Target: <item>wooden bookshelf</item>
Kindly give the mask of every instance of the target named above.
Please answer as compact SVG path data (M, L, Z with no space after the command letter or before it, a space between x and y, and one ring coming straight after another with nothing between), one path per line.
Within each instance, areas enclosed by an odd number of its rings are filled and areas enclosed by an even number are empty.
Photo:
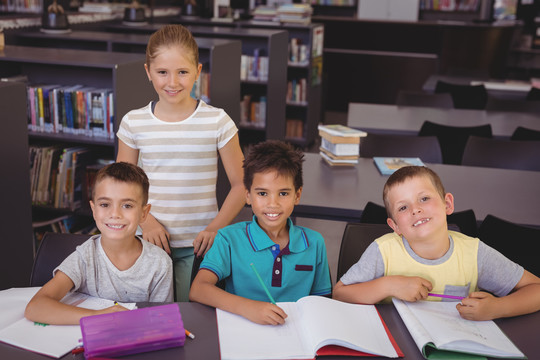
M241 47L241 42L237 40L200 38L196 38L199 49L199 55L200 61L203 66L203 71L210 75L209 99L211 105L224 109L236 121L240 116L240 84L239 80L240 70L236 65L240 63ZM105 51L137 53L145 53L150 34L139 33L115 33L96 31L75 30L66 34L48 34L37 31L22 31L14 35L15 40L18 45Z
M28 157L28 140L26 120L26 88L23 83L13 82L0 82L0 107L2 111L2 130L0 134L0 166L3 172L0 194L5 204L0 221L3 240L0 255L0 272L4 275L0 277L0 290L16 287L24 287L29 285L30 276L33 260L32 215L31 208Z

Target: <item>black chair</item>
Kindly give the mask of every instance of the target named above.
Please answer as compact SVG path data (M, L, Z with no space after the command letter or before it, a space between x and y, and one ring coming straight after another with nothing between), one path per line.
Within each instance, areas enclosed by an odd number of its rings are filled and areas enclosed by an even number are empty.
M435 93L448 93L452 96L454 107L464 109L485 109L488 95L485 87L483 84L475 85L455 84L439 80L438 79L435 89Z
M197 256L195 255L192 267L191 277L190 282L190 287L199 270L199 268L204 258L203 256ZM218 281L217 286L221 288L221 289L225 289L225 280L220 280L222 281Z
M535 87L531 87L531 88L527 94L526 99L530 101L539 101L540 99L540 88Z
M515 130L511 136L511 140L532 141L539 141L540 139L540 131L527 128L520 126L518 126Z
M383 235L392 231L387 225L377 224L348 223L345 228L339 252L336 281L339 281L342 276L351 266L357 262L366 249L374 240Z
M469 209L453 213L447 216L448 229L461 232L469 236L474 237L478 236L477 220L473 210ZM387 213L385 207L368 201L362 212L360 219L360 223L381 224L387 224ZM392 231L388 225L388 231Z
M540 229L523 226L502 219L492 215L487 215L483 221L479 228L479 238L485 243L500 252L513 261L521 265L527 270L537 276L540 276L540 261L538 261L538 248L540 244Z
M396 105L401 106L414 106L427 107L450 108L454 108L452 97L449 93L432 93L417 91L409 91L399 90L396 100Z
M53 276L53 270L69 255L74 252L76 247L90 238L91 235L58 233L46 233L42 239L35 258L30 279L30 287L42 286L50 280Z
M527 113L540 114L540 102L536 101L531 101L515 99L496 98L496 97L489 96L486 105L486 111L499 111L514 112Z
M371 133L360 140L360 156L370 158L378 156L383 157L418 157L423 161L427 163L442 163L442 158L441 149L438 140L435 136L423 137L412 135L376 134Z
M476 136L488 138L492 138L492 128L490 124L468 127L463 127L443 125L431 122L432 121L425 121L421 127L419 132L419 136L437 136L441 148L443 163L448 164L460 165L462 160L463 152L469 136Z
M471 136L468 141L464 150L462 161L462 165L471 166L499 168L538 171L540 171L540 142L536 141L526 141L480 138L482 137Z

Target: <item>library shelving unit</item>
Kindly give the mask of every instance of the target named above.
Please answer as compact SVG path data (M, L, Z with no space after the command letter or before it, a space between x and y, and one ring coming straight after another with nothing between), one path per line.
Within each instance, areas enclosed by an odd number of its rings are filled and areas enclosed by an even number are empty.
M3 174L0 189L0 195L4 203L4 209L0 218L0 226L2 230L2 251L0 251L0 272L4 275L0 276L0 290L16 287L24 287L29 285L30 276L33 260L32 214L30 194L28 151L26 88L24 84L16 82L0 82L0 107L2 111L2 130L0 134L0 164Z
M122 116L130 110L144 106L155 97L155 93L144 71L144 54L135 54L82 50L58 49L7 45L0 54L0 77L12 77L18 75L26 75L29 84L58 84L63 86L80 84L91 87L112 89L114 96L114 102L115 116L113 121L115 133ZM25 135L31 144L61 145L62 147L77 146L84 146L92 150L100 157L114 159L116 150L116 141L112 138L87 136L62 133L35 132L26 130ZM26 129L28 125L26 90L21 94L17 93L7 94L7 100L13 102L22 100L25 105L25 114L21 121ZM51 218L56 217L61 213L82 215L72 209L58 209L51 207L38 207L40 215L44 213L49 214ZM28 167L28 151L20 150L25 156L24 164ZM21 181L19 186L30 192L30 186ZM32 214L19 221L35 220ZM83 212L82 216L88 217L88 213ZM3 107L9 109L10 105ZM25 176L30 176L28 171Z
M215 26L203 26L211 23L203 20L202 21L189 22L179 21L189 29L197 39L202 38L236 40L241 40L242 55L253 55L255 50L259 49L261 53L268 57L268 80L262 81L245 80L241 82L240 98L247 94L257 97L266 96L266 120L264 126L248 124L240 121L241 116L233 119L237 123L240 130L240 141L245 145L267 139L285 139L286 115L287 70L288 32L280 29L250 29L227 26L223 26L219 23L211 24ZM105 27L106 31L130 33L151 33L160 28L164 24L152 24L136 27L119 24L111 24ZM233 71L240 70L240 60Z
M205 73L210 74L209 91L209 99L211 105L224 109L235 120L240 118L240 68L236 65L240 63L241 51L241 42L236 40L201 38L196 38L199 49L199 59ZM75 30L66 34L49 34L38 31L21 31L13 36L18 45L31 46L44 46L49 47L135 53L145 53L150 34L139 33L115 33L98 31Z

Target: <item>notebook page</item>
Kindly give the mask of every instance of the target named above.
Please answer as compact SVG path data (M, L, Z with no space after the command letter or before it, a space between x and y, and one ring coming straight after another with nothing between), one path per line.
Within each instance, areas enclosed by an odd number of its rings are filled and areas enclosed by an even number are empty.
M320 347L330 344L344 346L356 350L372 354L388 357L399 357L385 330L378 313L373 305L362 305L346 303L318 296L309 296L298 300L297 304L303 324L304 333L308 338L307 342L317 346L312 350L313 354Z
M432 337L434 343L438 348L459 351L477 353L489 356L503 356L524 357L523 353L515 346L493 321L472 321L461 318L456 308L456 303L446 302L419 301L414 303L405 303L408 308L414 313L414 315Z
M238 315L234 314L218 309L216 309L221 357L222 360L262 359L311 359L315 356L303 345L298 324L298 316L295 303L277 303L288 315L284 325L262 325L254 323Z
M392 300L395 307L407 328L409 332L416 344L421 353L424 345L434 341L422 325L407 306L404 301L393 298Z

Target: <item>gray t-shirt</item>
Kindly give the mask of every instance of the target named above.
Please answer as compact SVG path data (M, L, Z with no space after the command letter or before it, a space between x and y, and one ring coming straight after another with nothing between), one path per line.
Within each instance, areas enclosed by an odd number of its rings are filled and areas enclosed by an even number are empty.
M72 291L76 291L101 298L123 302L168 302L173 301L173 280L172 261L164 250L144 240L139 239L143 247L140 256L130 268L122 271L115 267L107 256L101 245L101 235L96 235L77 247L75 251L71 254L54 270L53 274L59 270L66 274L74 283Z
M489 292L497 296L504 296L511 292L523 275L524 271L523 267L515 263L496 250L490 247L481 241L479 241L477 258L478 272L478 288ZM341 278L342 283L346 285L369 281L384 276L384 263L383 258L376 241L373 241L364 252L359 261L350 268ZM402 237L403 242L406 250L413 259L420 263L428 265L436 265L444 262L453 254L454 245L453 238L449 236L450 244L450 248L444 256L435 260L430 260L424 259L417 255L412 249L406 239Z

